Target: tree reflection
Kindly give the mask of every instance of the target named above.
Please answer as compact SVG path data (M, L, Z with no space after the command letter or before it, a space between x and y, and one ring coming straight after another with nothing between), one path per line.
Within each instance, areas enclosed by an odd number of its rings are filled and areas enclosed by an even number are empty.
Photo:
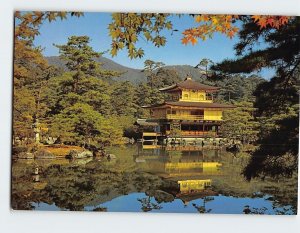
M212 197L204 197L203 199L203 203L202 205L198 205L194 203L192 204L195 209L200 213L209 213L213 210L211 209L207 209L206 204L208 202L214 200L214 198Z
M144 212L148 212L154 210L158 210L162 209L162 206L158 204L151 200L153 199L153 198L149 196L144 198L138 199L137 200L141 203L142 207L141 205L141 210Z
M92 204L95 206L123 195L134 192L147 192L155 193L155 190L160 190L162 187L165 188L172 182L164 182L162 179L155 175L133 171L127 171L123 169L109 167L96 161L91 161L84 165L68 164L70 165L62 165L56 164L45 167L40 175L40 182L44 183L38 187L32 179L32 172L35 166L27 166L25 170L15 165L13 175L12 198L12 207L15 209L35 209L31 203L38 203L42 202L50 205L54 204L61 209L66 210L84 210L85 206ZM152 202L150 208L159 210L159 206ZM101 211L97 207L95 211ZM145 204L145 209L149 206Z
M247 204L244 208L243 212L245 213L243 214L258 214L262 215L265 214L268 209L266 207L258 208L252 208L248 205Z
M277 121L278 127L273 130L259 142L261 144L259 148L254 152L248 164L244 169L243 173L248 180L252 178L269 176L275 178L282 176L291 177L298 167L298 136L299 132L294 129L298 129L299 121L298 115L281 120Z
M79 163L64 161L58 161L52 160L49 164L44 161L34 160L33 162L23 160L13 164L12 179L12 209L25 210L35 209L36 203L45 203L49 205L54 205L63 210L84 210L88 206L98 207L103 203L110 201L120 196L138 192L147 194L147 199L139 199L138 206L141 202L141 207L143 211L159 210L163 205L163 203L172 203L176 197L183 200L196 199L188 194L185 198L178 196L179 188L177 183L178 179L177 176L165 178L159 171L151 170L153 167L162 165L167 161L176 162L181 159L187 162L197 160L199 156L195 155L187 156L182 156L179 154L172 158L168 157L168 160L159 158L155 160L151 158L155 166L150 166L148 161L135 167L135 162L128 156L112 162L94 160L83 163ZM218 194L240 198L248 197L253 198L261 198L272 203L273 207L272 213L281 214L292 214L297 213L297 176L288 179L282 178L276 180L266 177L264 181L257 179L247 183L241 174L243 167L247 164L249 155L247 153L241 152L237 157L233 157L230 153L221 151L219 158L215 158L215 151L207 151L205 153L205 157L207 161L211 161L215 159L223 164L221 174L206 175L213 180L213 192L207 193L207 197L198 196L197 199L203 198L203 203L192 205L199 213L210 213L211 209L207 208L207 202L210 201L208 195L213 196ZM39 174L39 181L35 182L33 178L36 165L41 167ZM203 173L199 173L199 177L193 170L196 179L203 178ZM257 192L261 192L259 196L252 194ZM258 211L250 208L252 212ZM102 211L101 208L94 211ZM121 212L123 207L119 207ZM45 208L43 205L39 208Z
M106 212L107 210L107 208L105 207L97 207L95 208L91 211L98 212Z

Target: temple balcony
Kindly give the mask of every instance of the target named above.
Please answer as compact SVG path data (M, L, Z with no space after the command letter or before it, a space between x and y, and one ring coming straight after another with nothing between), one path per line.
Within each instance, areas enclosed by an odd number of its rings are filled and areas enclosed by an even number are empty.
M184 136L217 136L217 132L209 131L181 131L181 135Z
M146 137L153 137L151 136L155 137L158 136L162 136L162 133L160 132L143 132L143 136Z
M166 117L167 119L182 120L204 120L204 115L196 115L180 114L167 114Z
M210 137L217 137L218 135L218 133L214 131L202 131L198 130L200 131L192 130L181 130L179 134L179 135L176 136L181 137L207 137L205 136ZM166 131L166 135L171 135L171 131Z
M181 114L166 114L166 119L175 120L207 120L218 121L222 121L222 115L205 115L199 115Z
M202 99L196 98L180 98L179 101L194 102L198 102L209 103L213 103L213 98L209 96L205 97L207 98L200 98Z

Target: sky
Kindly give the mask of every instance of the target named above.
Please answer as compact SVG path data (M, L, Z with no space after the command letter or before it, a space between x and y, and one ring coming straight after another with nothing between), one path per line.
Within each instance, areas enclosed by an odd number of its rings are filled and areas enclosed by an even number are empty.
M142 69L146 59L163 62L167 65L189 65L196 66L202 58L208 58L215 62L219 62L227 58L235 58L234 44L239 40L236 36L232 39L220 34L215 34L212 39L208 39L205 41L200 41L195 45L183 45L181 42L182 32L186 29L196 25L193 19L186 15L180 18L173 16L172 20L173 24L173 28L179 30L176 32L167 31L163 32L167 39L167 44L163 47L157 48L152 44L140 39L136 47L143 47L145 54L143 58L132 59L128 58L126 50L119 51L117 56L113 57L107 52L103 56L112 60L124 66L133 68ZM108 26L111 21L111 13L85 13L83 17L68 17L67 20L60 20L44 23L40 29L40 35L35 38L34 44L43 48L43 54L46 56L59 56L58 49L52 44L65 44L70 36L75 35L85 35L89 36L91 40L90 44L96 52L102 52L110 49L111 39L109 36ZM268 79L271 74L269 70L258 73Z

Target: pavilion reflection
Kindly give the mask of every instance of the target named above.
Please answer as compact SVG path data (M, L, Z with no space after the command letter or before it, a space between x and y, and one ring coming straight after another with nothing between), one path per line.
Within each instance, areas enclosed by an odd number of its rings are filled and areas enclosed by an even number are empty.
M134 158L136 163L140 163L139 164L142 170L154 171L161 174L166 178L172 178L177 181L179 180L200 179L210 179L217 175L221 175L222 170L221 169L222 165L219 154L220 150L204 150L202 147L198 146L189 145L185 146L161 146L157 145L155 146L151 145L151 148L145 147L140 145L138 148L138 155Z

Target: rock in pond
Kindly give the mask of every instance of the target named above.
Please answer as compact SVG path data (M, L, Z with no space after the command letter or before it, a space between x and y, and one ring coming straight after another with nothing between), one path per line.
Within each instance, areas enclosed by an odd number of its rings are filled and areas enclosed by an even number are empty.
M35 158L38 159L52 159L56 158L56 156L48 151L46 150L38 150L38 151L34 153Z
M67 158L70 159L79 159L84 158L93 157L93 153L92 152L87 150L81 151L75 150L71 150L69 154L65 157Z

